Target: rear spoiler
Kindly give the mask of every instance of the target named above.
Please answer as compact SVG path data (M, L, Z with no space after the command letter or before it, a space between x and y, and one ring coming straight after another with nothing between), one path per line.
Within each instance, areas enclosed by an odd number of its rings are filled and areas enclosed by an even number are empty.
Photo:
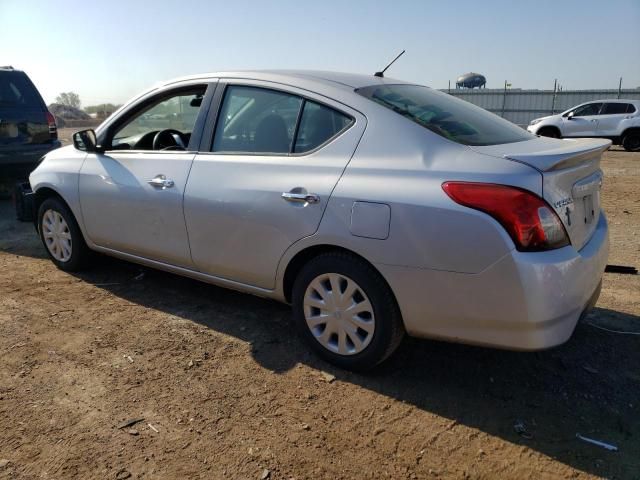
M503 158L526 164L533 167L542 172L566 169L598 158L611 146L612 142L606 139L588 139L565 140L561 146L532 153L526 153L504 154Z

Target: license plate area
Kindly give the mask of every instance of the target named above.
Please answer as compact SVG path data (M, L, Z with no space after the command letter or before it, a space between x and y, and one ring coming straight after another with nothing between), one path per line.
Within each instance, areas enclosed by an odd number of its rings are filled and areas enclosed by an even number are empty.
M588 195L583 197L584 217L584 224L588 224L592 223L595 217L595 211L594 200L593 195Z
M591 175L576 182L572 188L572 196L576 204L582 204L583 221L585 225L592 224L596 218L599 207L599 197L603 176L602 171L599 170Z

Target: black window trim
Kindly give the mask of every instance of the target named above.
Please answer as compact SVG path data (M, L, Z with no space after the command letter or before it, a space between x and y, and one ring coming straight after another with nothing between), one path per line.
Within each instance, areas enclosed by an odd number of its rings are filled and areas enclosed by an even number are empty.
M357 121L354 116L340 109L306 95L290 91L285 88L281 88L254 84L244 82L243 79L227 79L221 79L219 83L219 87L220 94L215 100L215 106L212 105L211 111L215 110L215 120L211 128L205 128L205 134L210 135L210 141L204 144L208 147L208 151L200 151L199 154L217 155L252 156L287 157L302 157L310 155L325 147L353 127ZM213 146L216 130L218 126L224 100L228 89L236 86L268 90L300 98L302 100L296 123L289 153L261 152L217 151L213 151ZM312 102L330 109L343 115L351 120L347 126L333 135L324 142L313 149L305 152L298 153L294 152L297 136L302 118L304 107L307 101Z
M630 112L629 110L629 106L634 107L634 105L633 104L628 102L629 101L605 101L604 103L603 101L603 106L601 107L599 115L604 115L602 116L611 115L624 115L628 114L633 113L636 111ZM619 104L626 105L625 111L624 112L612 113L603 113L605 106L610 104Z

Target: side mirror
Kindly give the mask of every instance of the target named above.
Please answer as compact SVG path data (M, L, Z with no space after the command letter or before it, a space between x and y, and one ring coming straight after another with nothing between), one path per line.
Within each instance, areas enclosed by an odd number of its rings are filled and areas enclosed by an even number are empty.
M102 151L97 144L97 138L94 129L86 129L73 134L73 139L74 147L78 150L88 152L100 152Z
M567 116L568 121L569 120L572 120L574 116L574 112L570 112Z

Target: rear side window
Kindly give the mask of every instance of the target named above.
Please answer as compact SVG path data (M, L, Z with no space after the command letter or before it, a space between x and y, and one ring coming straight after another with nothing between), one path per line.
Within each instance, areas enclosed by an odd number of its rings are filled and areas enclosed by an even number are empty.
M305 153L320 147L350 126L353 122L352 118L327 106L284 92L257 87L239 86L228 86L226 90L216 126L212 148L212 152L239 153L264 153L284 155L295 153Z
M302 104L302 98L281 92L254 87L230 86L226 90L215 133L212 151L217 152L270 153L287 154L291 152L295 133L295 129Z
M0 72L0 106L4 106L41 107L41 102L40 97L35 88L23 72Z
M621 114L630 113L634 111L632 104L620 103L605 103L605 104L600 114L601 115Z
M356 90L356 92L443 137L455 142L465 145L481 146L511 143L529 140L534 137L519 127L485 110L475 106L467 102L423 86L409 85L385 85L367 87Z
M294 149L294 153L303 153L314 149L320 146L346 128L351 124L352 120L345 115L330 108L311 101L305 101Z

